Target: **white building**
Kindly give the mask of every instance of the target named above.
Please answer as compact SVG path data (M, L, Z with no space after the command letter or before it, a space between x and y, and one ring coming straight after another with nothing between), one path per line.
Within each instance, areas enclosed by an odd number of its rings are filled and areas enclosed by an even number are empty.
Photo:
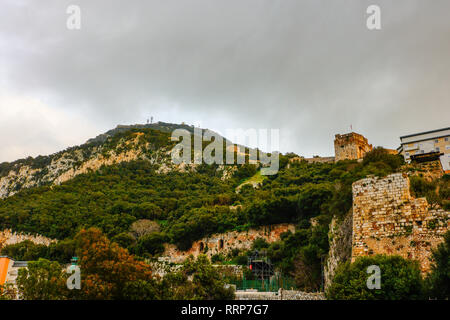
M418 133L408 135L400 137L401 145L398 150L400 154L402 154L407 162L409 162L414 159L422 158L427 156L434 157L439 157L443 169L446 173L450 173L450 127L441 129Z

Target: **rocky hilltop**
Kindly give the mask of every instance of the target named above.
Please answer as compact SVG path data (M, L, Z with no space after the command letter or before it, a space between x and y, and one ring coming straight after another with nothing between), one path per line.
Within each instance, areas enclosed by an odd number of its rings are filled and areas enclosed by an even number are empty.
M136 160L144 160L160 165L160 173L166 173L174 169L181 170L193 169L194 165L188 167L184 165L174 166L170 160L170 151L174 144L170 139L170 133L176 129L184 129L194 134L194 126L159 122L154 124L119 125L115 128L88 140L85 144L69 148L63 151L47 156L30 157L9 163L5 162L0 164L0 198L4 198L15 194L22 189L45 185L60 184L73 178L78 175L97 170L101 167ZM203 133L209 129L201 129ZM230 175L225 172L225 177Z

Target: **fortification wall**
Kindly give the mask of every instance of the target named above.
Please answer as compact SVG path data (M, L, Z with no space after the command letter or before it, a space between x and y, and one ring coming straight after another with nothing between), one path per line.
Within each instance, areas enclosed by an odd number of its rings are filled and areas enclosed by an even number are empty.
M196 257L201 254L205 254L210 258L216 254L221 254L226 255L234 249L246 250L250 249L254 240L258 238L262 238L271 243L279 240L281 234L288 231L295 232L295 228L293 224L279 224L275 225L270 225L258 228L249 229L248 231L239 232L235 231L219 234L215 234L195 242L189 250L185 251L178 250L175 245L169 244L165 244L165 251L163 255L167 259L172 263L181 263L190 255Z
M353 183L353 226L352 249L352 262L356 257L377 254L399 255L405 258L418 260L423 273L430 271L430 261L431 249L436 247L443 239L443 235L449 228L450 222L449 218L450 212L437 208L431 209L425 198L413 198L410 194L409 178L406 174L396 173L383 178L371 176Z
M268 292L246 291L235 291L235 300L326 300L324 294L319 292L320 293L313 293L291 290L285 290L281 289L277 292Z

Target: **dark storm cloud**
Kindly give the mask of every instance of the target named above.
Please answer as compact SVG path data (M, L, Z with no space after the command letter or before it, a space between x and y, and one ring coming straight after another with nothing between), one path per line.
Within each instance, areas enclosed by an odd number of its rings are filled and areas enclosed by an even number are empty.
M14 107L22 111L0 118L0 135L8 137L10 148L0 152L0 161L24 155L50 152L77 141L81 143L86 139L120 123L144 122L150 115L161 121L195 123L222 132L229 128L280 128L280 151L292 151L308 156L313 154L332 155L334 133L343 133L353 129L367 136L372 144L395 148L399 135L448 126L450 93L450 18L450 3L446 1L316 1L261 0L149 1L3 1L0 21L0 111ZM382 31L369 31L366 27L366 7L376 3L381 7ZM66 25L66 9L71 3L81 7L81 30L67 30ZM40 148L28 141L27 132L45 142ZM26 137L16 140L10 134L17 128L15 136ZM26 130L22 119L33 118L26 123Z

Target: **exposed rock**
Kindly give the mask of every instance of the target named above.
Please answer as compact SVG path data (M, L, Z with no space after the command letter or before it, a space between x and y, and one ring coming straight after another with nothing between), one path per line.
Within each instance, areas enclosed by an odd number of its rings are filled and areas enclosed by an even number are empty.
M170 263L181 263L190 255L196 257L201 254L205 254L210 258L216 254L220 254L227 255L232 249L249 250L254 240L258 238L262 238L271 243L279 240L281 234L288 231L295 232L295 226L292 224L278 224L276 225L270 225L241 232L233 231L221 234L214 234L210 236L194 242L192 246L189 250L185 251L178 250L175 245L169 244L165 244L165 251L163 255Z
M325 289L327 289L331 284L337 268L341 264L351 259L352 243L352 219L353 215L351 209L341 222L337 218L333 218L330 225L329 238L330 247L324 270Z
M24 241L27 240L31 241L36 244L42 244L48 246L51 242L56 242L56 240L52 239L39 235L32 235L21 233L14 232L9 229L5 229L7 230L0 231L0 249L4 246L19 243Z

